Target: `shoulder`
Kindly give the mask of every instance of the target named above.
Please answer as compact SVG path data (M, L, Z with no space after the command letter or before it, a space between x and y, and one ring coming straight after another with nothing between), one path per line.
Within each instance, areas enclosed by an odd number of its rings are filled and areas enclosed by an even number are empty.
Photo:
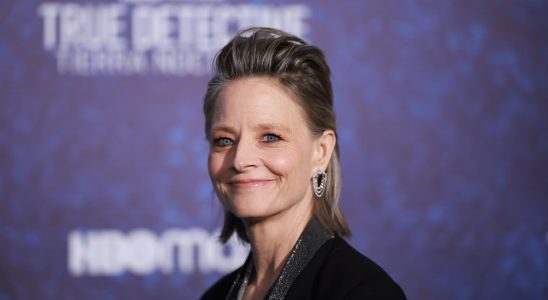
M306 289L305 285L314 286L314 290L310 292L300 291L300 296L308 295L304 298L318 299L405 299L405 295L397 283L377 264L356 250L344 240L339 237L335 237L321 247L301 274L299 282L305 284L300 287L297 281L295 290Z
M335 273L341 273L337 276L345 275L342 277L352 281L359 281L369 279L392 281L388 274L378 265L373 261L355 249L340 237L334 237L331 242L332 244L328 253L324 261L324 270L329 270Z
M346 289L346 298L353 298L350 296L364 296L375 297L375 299L405 299L403 292L399 286L382 268L369 258L359 252L341 238L335 237L333 240L333 247L325 262L325 271L324 275L328 280L336 282L336 278L341 278L337 281L344 281L348 284L343 284Z
M235 279L242 268L242 266L234 271L226 275L221 278L204 293L200 298L202 300L208 300L225 299L229 292Z

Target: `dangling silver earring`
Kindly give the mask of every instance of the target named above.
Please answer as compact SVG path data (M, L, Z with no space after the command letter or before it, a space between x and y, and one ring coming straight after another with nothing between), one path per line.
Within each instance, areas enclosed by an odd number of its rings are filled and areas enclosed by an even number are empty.
M315 194L319 199L323 195L326 189L327 185L327 173L322 170L318 170L320 171L316 171L312 178L312 182L313 188Z

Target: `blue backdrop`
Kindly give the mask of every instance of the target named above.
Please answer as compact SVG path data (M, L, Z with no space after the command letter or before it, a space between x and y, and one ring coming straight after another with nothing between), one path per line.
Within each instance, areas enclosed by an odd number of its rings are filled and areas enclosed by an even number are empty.
M219 277L240 264L248 250L234 241L222 248L215 239L223 217L206 173L207 145L203 136L202 98L210 75L211 57L238 28L254 25L278 27L296 34L323 48L332 69L343 171L342 208L354 233L351 244L383 266L413 299L544 299L548 298L548 6L545 1L224 1L91 0L73 1L8 1L0 3L0 299L195 299Z

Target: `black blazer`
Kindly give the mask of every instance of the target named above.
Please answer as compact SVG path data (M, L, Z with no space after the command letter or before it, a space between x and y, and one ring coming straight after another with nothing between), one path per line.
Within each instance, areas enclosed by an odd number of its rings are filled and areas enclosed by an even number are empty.
M375 299L397 300L406 298L401 288L389 276L384 270L371 260L357 251L344 240L337 236L324 243L314 255L308 264L299 275L289 290L285 299ZM242 270L240 268L222 278L204 293L201 299L207 300L212 299L225 299L237 275Z

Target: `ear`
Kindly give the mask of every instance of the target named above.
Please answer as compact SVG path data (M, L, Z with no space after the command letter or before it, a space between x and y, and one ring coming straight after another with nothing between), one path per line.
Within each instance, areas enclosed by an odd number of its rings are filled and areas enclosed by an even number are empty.
M334 130L325 130L320 137L318 137L314 143L314 155L313 160L315 171L320 169L325 171L329 163L335 147L336 143L336 136Z

